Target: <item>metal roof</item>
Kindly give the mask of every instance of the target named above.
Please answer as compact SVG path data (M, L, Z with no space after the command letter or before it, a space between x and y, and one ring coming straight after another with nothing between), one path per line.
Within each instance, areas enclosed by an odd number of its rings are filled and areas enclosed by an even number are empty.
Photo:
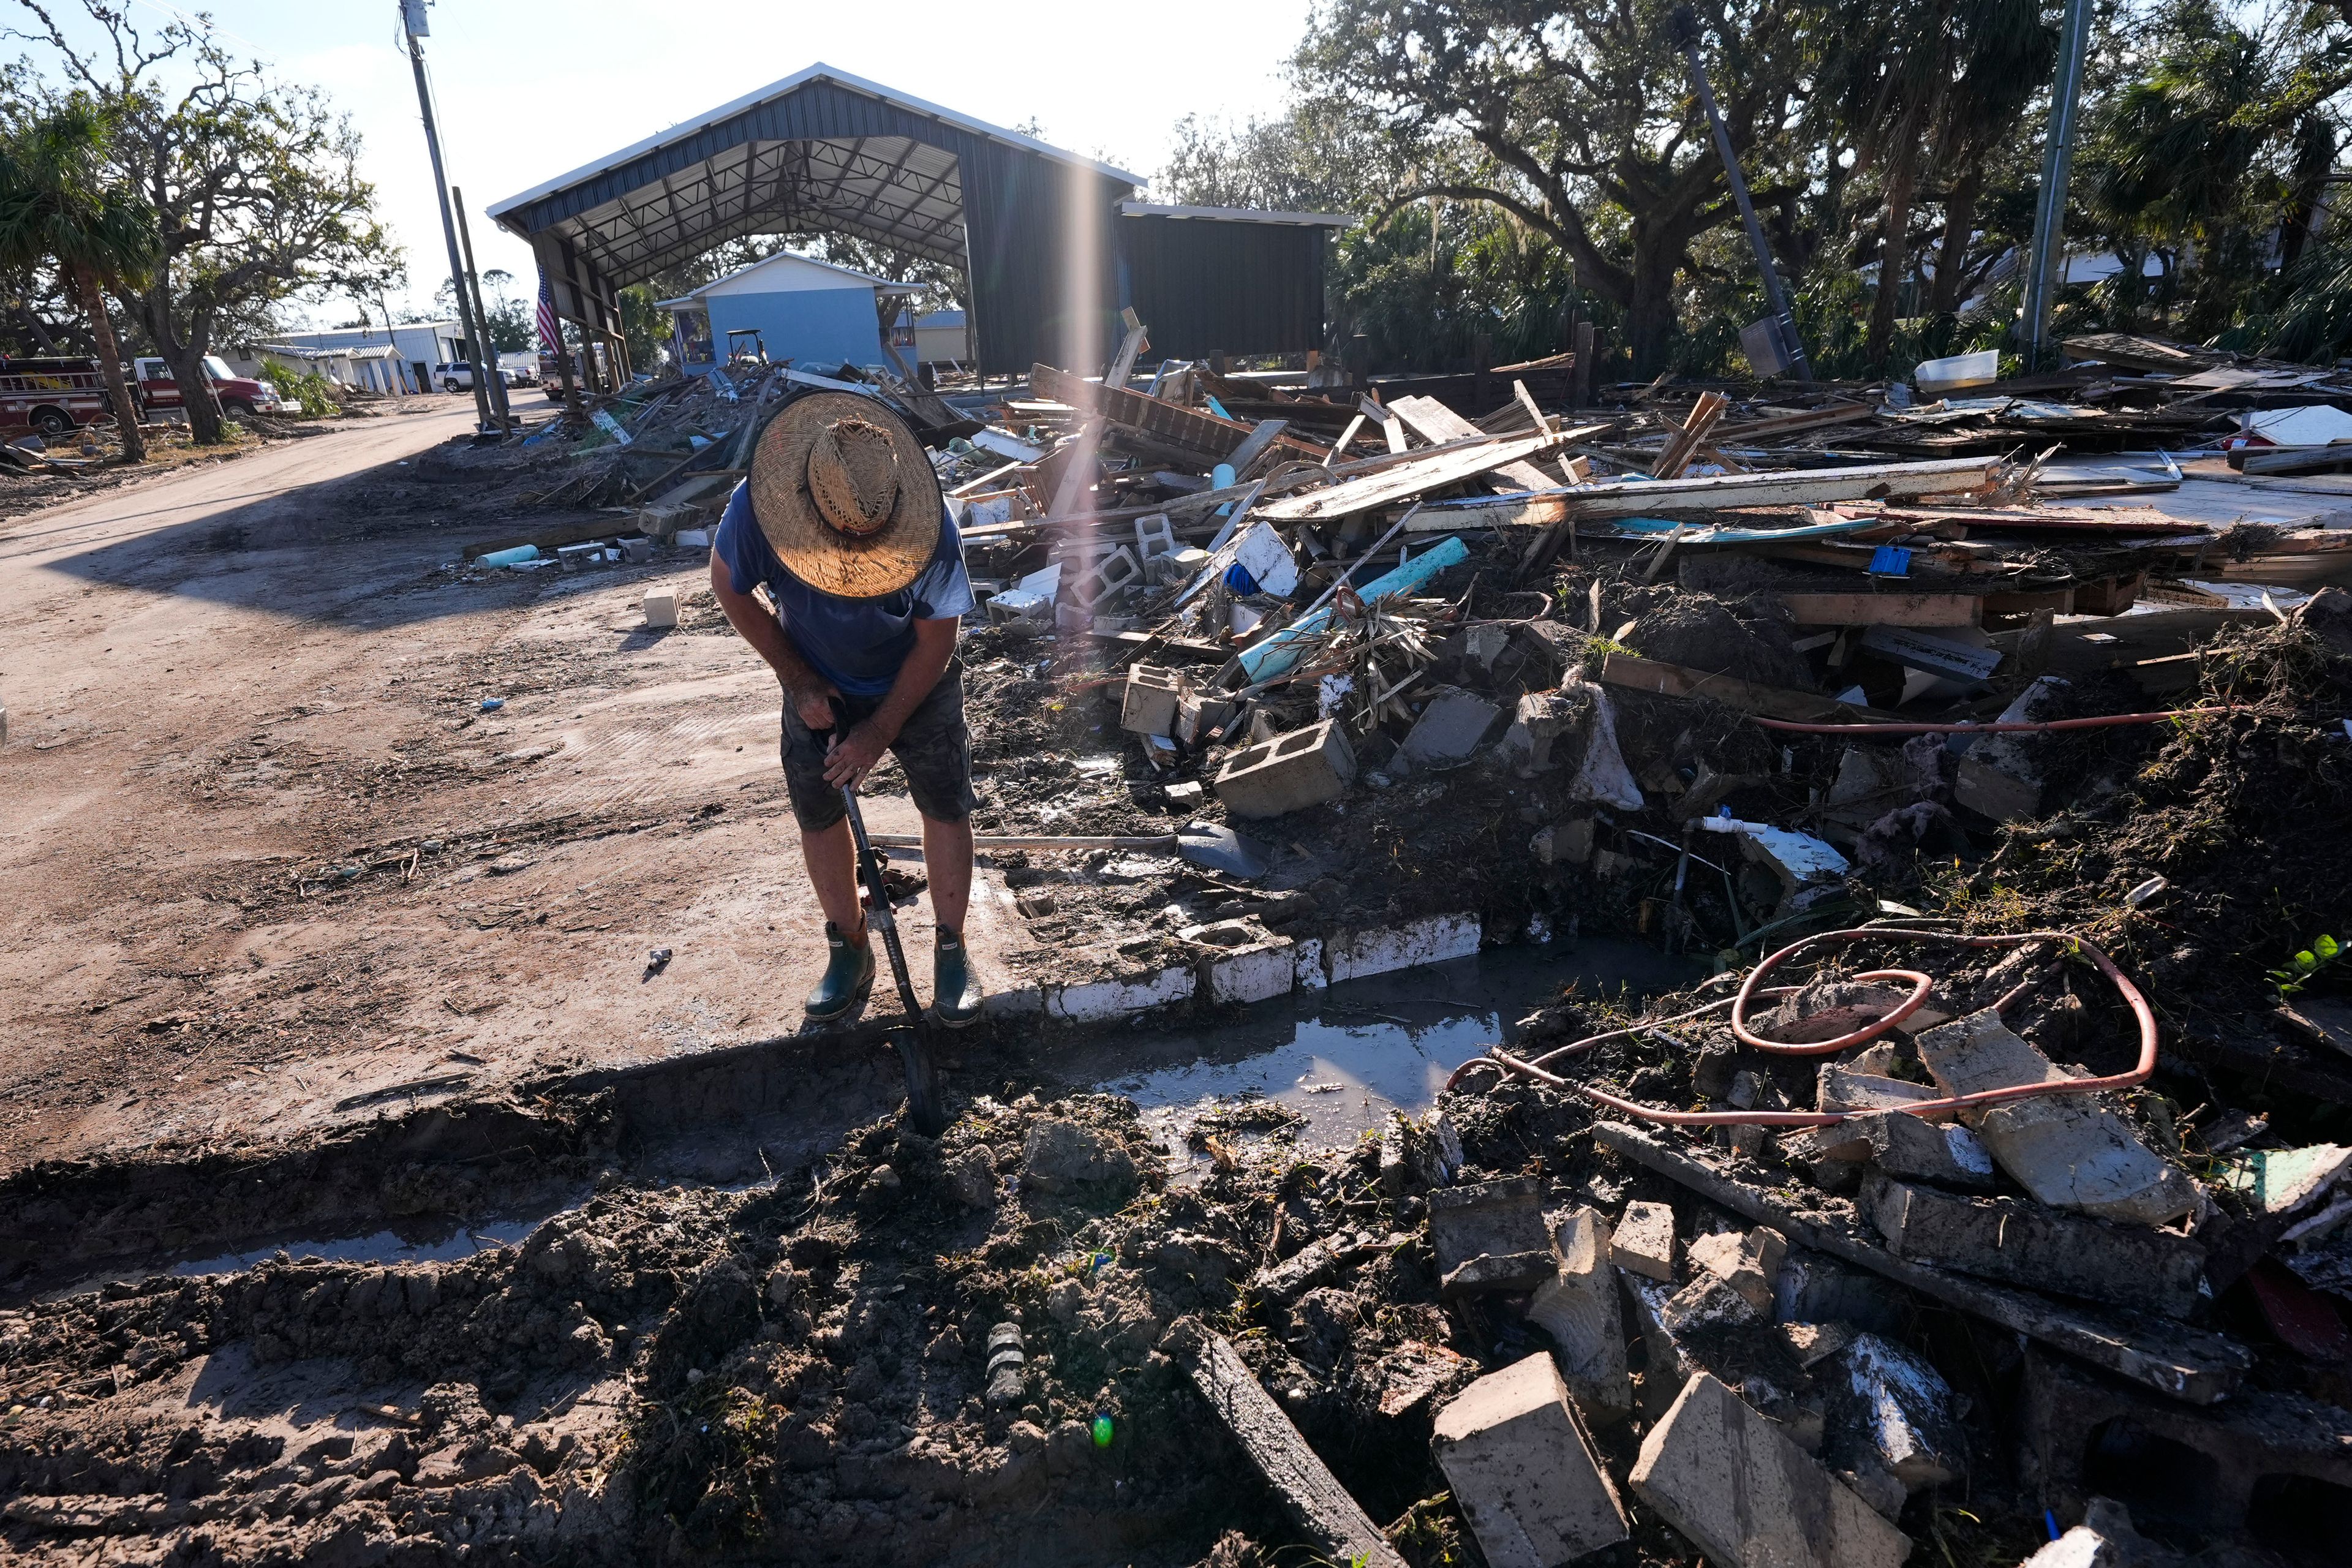
M553 232L570 242L614 286L638 281L731 238L757 233L818 231L839 233L889 245L959 268L967 264L963 171L954 152L903 132L794 137L786 101L823 84L929 122L1135 187L1141 177L820 64L488 207L489 216L519 236Z
M1132 199L1120 201L1119 211L1123 216L1145 216L1319 226L1343 228L1354 226L1359 220L1351 215L1199 205L1154 204Z

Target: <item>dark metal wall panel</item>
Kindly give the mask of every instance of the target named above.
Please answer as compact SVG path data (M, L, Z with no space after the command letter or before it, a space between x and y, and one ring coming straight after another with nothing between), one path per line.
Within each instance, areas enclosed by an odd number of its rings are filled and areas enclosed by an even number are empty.
M1128 300L1149 328L1153 354L1193 360L1217 351L1237 353L1288 353L1323 347L1325 229L1318 226L1140 215L1119 216L1117 224Z

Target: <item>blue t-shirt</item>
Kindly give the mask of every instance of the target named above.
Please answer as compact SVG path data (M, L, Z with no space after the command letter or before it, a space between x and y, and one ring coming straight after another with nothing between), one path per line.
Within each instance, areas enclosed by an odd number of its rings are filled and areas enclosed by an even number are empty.
M765 583L778 605L782 626L802 658L846 695L870 697L887 694L915 642L913 621L959 617L973 611L975 600L961 553L960 532L951 516L942 514L939 542L929 563L908 587L877 598L849 598L824 594L803 583L782 563L758 525L748 482L739 481L727 505L712 548L729 571L732 591L748 595L756 583Z

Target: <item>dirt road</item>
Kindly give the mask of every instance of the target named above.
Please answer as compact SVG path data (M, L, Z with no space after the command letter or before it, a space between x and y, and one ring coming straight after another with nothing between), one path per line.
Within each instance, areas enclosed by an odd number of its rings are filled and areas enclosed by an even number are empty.
M637 603L649 582L702 583L699 554L668 552L652 564L575 574L457 571L460 544L548 521L475 495L446 445L467 431L471 405L454 399L0 523L0 608L17 633L0 658L0 693L13 727L0 755L0 1170L44 1158L266 1141L440 1095L477 1095L537 1068L631 1061L794 1031L823 953L776 764L773 682L709 608L669 634L644 630ZM1013 919L984 886L970 936L987 974L1012 939ZM869 786L877 831L917 826L886 769ZM929 910L908 915L919 989L928 996Z

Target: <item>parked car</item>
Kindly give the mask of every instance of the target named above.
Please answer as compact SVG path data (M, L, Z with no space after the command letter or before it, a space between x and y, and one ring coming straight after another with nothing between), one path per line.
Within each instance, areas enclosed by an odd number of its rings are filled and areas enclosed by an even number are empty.
M434 366L434 378L446 392L454 393L472 390L477 367L470 362L449 362ZM531 384L531 372L523 368L520 362L502 358L497 371L501 384L509 387Z
M205 355L203 361L205 377L226 416L247 419L257 414L276 414L281 410L281 401L275 388L266 382L240 376L218 355ZM143 357L132 361L134 392L145 410L152 413L184 408L184 400L166 362L159 357Z

